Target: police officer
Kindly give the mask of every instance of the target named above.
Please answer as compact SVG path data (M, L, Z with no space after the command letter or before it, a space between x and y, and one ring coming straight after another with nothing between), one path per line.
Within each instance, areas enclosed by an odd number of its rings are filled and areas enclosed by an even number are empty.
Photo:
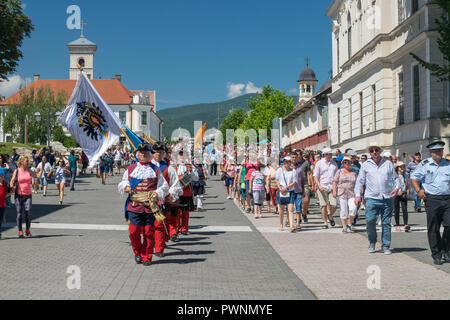
M443 158L443 148L446 142L436 141L427 146L431 153L431 157L421 162L411 176L412 184L420 199L424 200L427 216L428 239L434 264L441 265L443 257L444 262L450 262L450 163L447 159ZM441 238L440 230L441 222L444 227L444 232ZM421 182L424 189L421 189L420 184Z

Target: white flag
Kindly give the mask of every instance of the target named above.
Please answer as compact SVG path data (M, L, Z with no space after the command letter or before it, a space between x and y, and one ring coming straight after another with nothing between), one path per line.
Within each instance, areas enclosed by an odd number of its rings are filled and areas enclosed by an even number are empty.
M60 118L59 122L70 131L71 135L75 138L89 159L89 167L93 167L98 159L109 147L118 142L121 131L121 122L103 99L98 93L90 81L87 77L85 72L81 71L79 74L78 81L67 106Z

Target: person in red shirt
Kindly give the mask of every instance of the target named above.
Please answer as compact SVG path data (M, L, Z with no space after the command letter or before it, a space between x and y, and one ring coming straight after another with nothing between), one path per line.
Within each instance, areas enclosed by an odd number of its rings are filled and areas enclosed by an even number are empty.
M0 240L1 238L1 229L4 216L4 213L6 205L6 198L11 194L9 193L8 192L8 186L6 182L4 182L4 180L5 172L0 172Z

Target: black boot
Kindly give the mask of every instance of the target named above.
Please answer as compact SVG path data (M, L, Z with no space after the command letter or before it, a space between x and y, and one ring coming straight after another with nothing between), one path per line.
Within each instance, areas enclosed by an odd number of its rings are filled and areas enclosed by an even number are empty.
M432 256L434 264L438 265L442 265L442 254L437 254L439 255Z
M142 264L142 258L140 256L136 255L135 258L135 260L137 264Z
M446 252L443 254L443 258L444 262L449 263L450 263L450 252Z
M144 261L142 264L145 266L149 266L153 263L150 261Z
M173 242L179 242L180 241L177 235L174 235L169 239ZM181 232L182 234L184 233L182 232Z
M159 253L160 252L156 252L153 254L160 258L164 257L164 253L163 252Z

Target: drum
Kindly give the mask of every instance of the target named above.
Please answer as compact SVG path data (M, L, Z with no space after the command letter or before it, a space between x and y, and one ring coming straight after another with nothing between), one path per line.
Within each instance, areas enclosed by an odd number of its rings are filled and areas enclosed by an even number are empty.
M192 179L191 175L186 172L179 180L183 187L185 187L189 185L192 181Z

